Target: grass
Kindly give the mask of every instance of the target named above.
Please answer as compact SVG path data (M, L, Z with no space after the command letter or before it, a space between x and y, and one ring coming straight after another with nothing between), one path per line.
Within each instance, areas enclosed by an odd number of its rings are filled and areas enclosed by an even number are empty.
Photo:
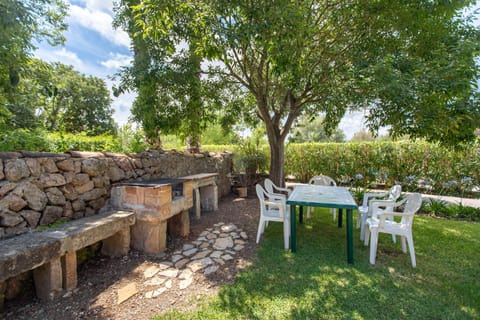
M281 224L270 223L259 247L257 257L251 266L240 273L233 285L222 287L217 297L199 303L194 310L182 312L176 310L158 316L154 319L480 319L480 223L437 219L426 216L417 216L414 225L414 237L417 261L417 268L412 268L409 254L402 253L399 241L394 245L389 235L381 235L376 265L372 266L368 263L368 249L358 239L359 232L355 231L355 265L347 265L346 259L345 228L338 229L326 210L322 209L322 214L315 214L297 229L297 254L283 251Z

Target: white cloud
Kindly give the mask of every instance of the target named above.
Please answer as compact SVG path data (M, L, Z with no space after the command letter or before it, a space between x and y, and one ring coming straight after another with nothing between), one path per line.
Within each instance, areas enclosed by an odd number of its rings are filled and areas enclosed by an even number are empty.
M71 65L77 70L81 70L85 69L85 65L83 61L78 57L76 53L69 51L64 48L57 50L49 50L44 48L40 48L36 51L35 56L45 61L50 62L60 62L66 65Z
M83 8L75 5L71 5L70 8L69 24L77 24L99 33L103 37L107 40L115 44L129 48L130 46L130 39L127 33L121 30L113 30L112 23L113 19L111 13L107 13L97 9L95 6L91 8L87 7Z
M109 69L117 69L123 66L127 65L131 63L132 57L128 55L125 55L117 53L110 53L111 58L106 61L104 61L100 62L100 64Z

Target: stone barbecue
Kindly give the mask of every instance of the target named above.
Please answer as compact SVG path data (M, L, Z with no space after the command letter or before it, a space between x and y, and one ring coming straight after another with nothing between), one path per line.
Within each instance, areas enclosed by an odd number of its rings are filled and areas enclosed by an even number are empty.
M193 206L192 181L188 179L155 179L139 181L125 182L114 185L112 189L111 200L113 207L119 209L127 209L135 211L136 222L131 229L131 246L135 249L152 254L157 254L162 252L166 248L167 232L172 236L180 236L184 237L188 235L190 227L189 210Z

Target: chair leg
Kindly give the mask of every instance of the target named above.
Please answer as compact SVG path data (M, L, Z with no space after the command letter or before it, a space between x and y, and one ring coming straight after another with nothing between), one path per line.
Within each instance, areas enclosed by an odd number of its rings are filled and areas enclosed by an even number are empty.
M367 229L368 228L367 223L367 215L365 214L363 215L362 216L362 223L360 227L360 240L366 239L365 238L365 229Z
M370 231L369 227L366 227L365 231L364 240L364 245L367 246L369 242L370 235Z
M359 229L361 224L362 215L360 211L358 211L356 226L357 229Z
M311 213L312 207L308 207L307 210L306 218L309 219L311 217Z
M407 253L406 242L406 237L404 236L400 236L402 251L402 252Z
M330 208L330 212L332 213L333 217L333 221L337 220L336 219L337 214L336 214L337 212L335 208Z
M265 221L262 219L260 219L257 233L256 243L258 244L262 233L264 232L264 227Z
M416 262L415 251L414 247L413 238L411 234L407 236L407 240L409 247L410 255L411 257L412 267L416 268Z
M284 246L285 250L288 250L289 248L290 229L290 226L288 222L284 222Z
M374 231L370 230L371 235L370 250L370 264L375 264L377 247L378 245L378 231L376 228Z
M396 243L396 235L394 234L392 234L392 242L395 243Z

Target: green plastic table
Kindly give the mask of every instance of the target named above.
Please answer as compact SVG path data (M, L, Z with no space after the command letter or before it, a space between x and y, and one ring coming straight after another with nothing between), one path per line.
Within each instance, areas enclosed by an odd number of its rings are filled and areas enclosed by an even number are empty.
M296 206L300 206L300 213L299 222L302 223L303 217L303 206L337 208L339 209L338 224L339 229L342 225L342 210L346 209L347 226L346 230L347 252L347 262L353 264L354 259L353 246L353 222L352 209L358 209L357 205L349 191L343 187L338 187L311 185L297 185L287 200L287 204L290 204L291 216L291 227L290 244L291 250L294 254L296 251Z

